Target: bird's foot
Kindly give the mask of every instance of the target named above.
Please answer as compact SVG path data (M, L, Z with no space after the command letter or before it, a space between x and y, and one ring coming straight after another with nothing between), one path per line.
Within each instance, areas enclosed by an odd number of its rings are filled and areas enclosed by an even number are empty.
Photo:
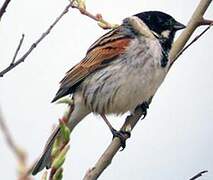
M149 103L145 101L146 102L143 102L140 106L142 110L142 114L143 114L142 120L146 117L147 113L147 109L149 108Z
M131 134L130 132L121 130L119 131L118 131L114 129L112 129L113 138L118 137L120 140L122 149L120 150L123 151L125 149L126 145L126 139L129 138L130 138Z

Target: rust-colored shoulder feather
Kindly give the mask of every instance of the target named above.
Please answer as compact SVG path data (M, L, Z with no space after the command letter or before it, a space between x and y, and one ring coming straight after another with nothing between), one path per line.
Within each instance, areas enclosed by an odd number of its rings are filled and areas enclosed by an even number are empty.
M104 67L111 62L117 57L123 53L128 45L132 37L126 36L122 33L121 32L121 27L118 28L109 32L97 40L89 49L87 53L85 58L83 60L68 71L65 76L60 83L60 88L52 102L53 102L64 96L65 96L73 92L73 91L79 84L83 79L96 70Z

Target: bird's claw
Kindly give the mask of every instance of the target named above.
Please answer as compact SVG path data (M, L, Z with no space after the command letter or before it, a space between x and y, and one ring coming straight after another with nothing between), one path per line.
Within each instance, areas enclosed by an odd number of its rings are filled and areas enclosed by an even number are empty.
M147 113L147 109L149 108L149 104L147 102L143 102L140 107L141 107L142 111L143 118L142 116L141 120L142 120L146 117Z
M117 137L120 139L122 149L119 151L123 151L125 149L126 145L126 139L130 137L131 135L131 133L127 131L123 131L123 130L118 131L114 129L112 131L113 136L113 140L116 136Z

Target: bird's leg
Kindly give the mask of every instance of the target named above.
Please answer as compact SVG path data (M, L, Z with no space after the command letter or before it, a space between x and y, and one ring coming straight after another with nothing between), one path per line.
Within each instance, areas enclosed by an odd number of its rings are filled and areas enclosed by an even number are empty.
M130 132L119 130L121 131L118 131L112 127L112 126L106 117L105 114L100 114L103 119L109 128L113 135L113 138L117 137L119 138L121 143L121 147L123 148L122 151L126 146L126 139L130 137L131 133L130 135Z
M116 131L112 126L111 124L106 117L105 114L101 114L101 116L109 128L111 132L112 132Z
M145 118L147 114L147 110L149 107L149 103L145 101L146 102L143 102L140 106L142 110L143 115L142 119L144 119Z

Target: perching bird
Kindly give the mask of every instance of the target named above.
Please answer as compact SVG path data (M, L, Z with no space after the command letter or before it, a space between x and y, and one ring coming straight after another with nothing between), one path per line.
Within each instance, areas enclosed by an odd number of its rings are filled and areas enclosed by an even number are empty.
M124 132L119 132L114 129L106 118L105 114L122 114L126 112L134 112L135 108L142 104L145 113L148 104L167 74L168 69L170 62L168 55L172 45L176 31L186 27L177 21L172 17L165 13L157 11L149 11L137 14L129 18L124 19L122 24L118 27L110 31L101 37L94 43L90 47L86 54L85 58L68 71L66 75L60 83L60 87L53 101L53 102L67 95L71 94L74 102L74 109L68 122L68 126L71 130L87 115L92 112L101 115L114 135L120 137L122 142L122 136ZM32 174L34 175L43 169L44 167L49 168L51 164L50 154L53 143L55 139L60 132L60 128L56 128L49 140L41 157L34 168Z

